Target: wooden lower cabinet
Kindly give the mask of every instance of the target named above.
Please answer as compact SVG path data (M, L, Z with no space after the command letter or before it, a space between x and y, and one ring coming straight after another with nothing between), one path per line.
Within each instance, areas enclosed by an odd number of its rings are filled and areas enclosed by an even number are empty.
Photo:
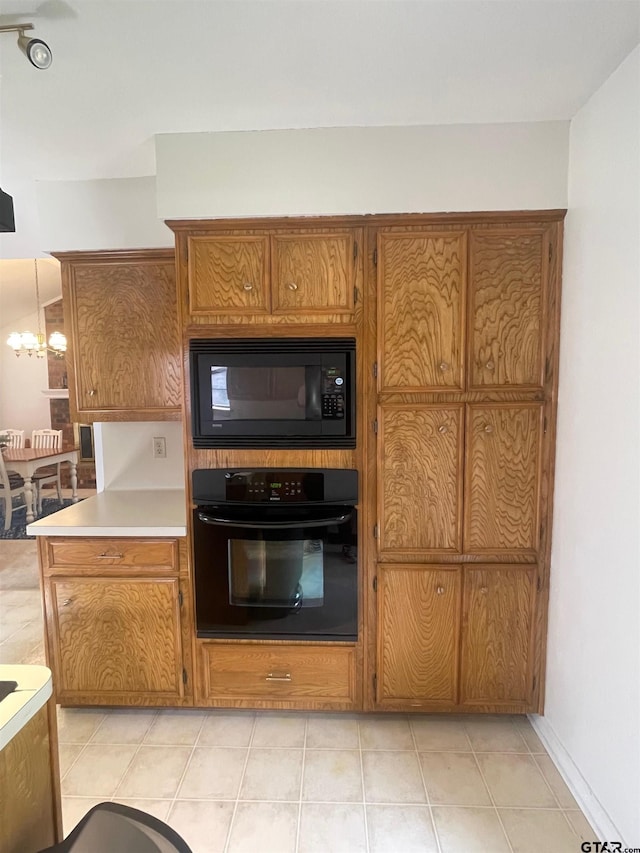
M153 538L50 537L39 542L44 602L47 657L53 676L53 685L57 703L65 705L118 705L183 706L192 704L190 596L188 592L188 579L180 555L185 546L184 540Z
M530 565L471 565L379 564L377 576L377 627L376 707L390 710L454 710L524 712L533 708L533 635L535 611L537 568Z
M201 695L195 703L210 706L351 709L359 707L356 673L356 647L321 644L316 645L225 643L200 643L198 656L201 669Z
M179 582L176 578L103 577L87 578L55 577L48 581L54 644L57 701L70 702L88 693L106 702L122 695L162 701L182 698L184 688L180 623Z
M377 587L378 619L378 665L376 677L377 699L379 705L405 703L413 707L422 707L425 703L456 704L458 689L458 654L460 617L461 571L459 567L392 564L378 566Z
M537 571L535 566L469 566L465 568L462 635L460 700L462 705L522 705L524 710L532 702L533 684L533 638L536 596Z

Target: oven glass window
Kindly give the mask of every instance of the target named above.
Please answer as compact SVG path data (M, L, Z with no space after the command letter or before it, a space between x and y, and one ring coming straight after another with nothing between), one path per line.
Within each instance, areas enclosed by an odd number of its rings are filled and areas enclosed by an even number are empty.
M305 539L266 541L256 540L230 539L228 543L229 601L231 605L298 609L323 606L324 601L324 565L323 542L319 539Z
M237 367L211 366L211 396L213 421L232 420L304 420L306 416L305 366L249 367Z

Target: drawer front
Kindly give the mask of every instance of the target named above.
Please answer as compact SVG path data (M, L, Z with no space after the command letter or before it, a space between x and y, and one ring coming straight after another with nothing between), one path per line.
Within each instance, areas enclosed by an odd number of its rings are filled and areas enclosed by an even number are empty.
M210 644L202 646L204 661L206 698L253 699L321 699L348 702L353 700L355 693L355 652L354 648L326 647L259 646Z
M178 568L177 540L164 540L117 538L75 538L71 539L49 538L47 543L48 547L48 564L50 568L68 568L73 566L110 568L123 566L130 567Z

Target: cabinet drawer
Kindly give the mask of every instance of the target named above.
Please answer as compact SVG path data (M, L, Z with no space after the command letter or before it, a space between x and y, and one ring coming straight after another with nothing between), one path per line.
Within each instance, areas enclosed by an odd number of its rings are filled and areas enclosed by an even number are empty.
M75 566L112 567L131 567L178 568L177 540L130 539L116 538L77 538L71 539L49 538L47 542L48 550L48 564L50 568L66 568Z
M333 647L251 646L242 644L231 646L208 644L203 646L206 698L253 699L320 699L346 702L353 701L355 693L355 650L351 648Z

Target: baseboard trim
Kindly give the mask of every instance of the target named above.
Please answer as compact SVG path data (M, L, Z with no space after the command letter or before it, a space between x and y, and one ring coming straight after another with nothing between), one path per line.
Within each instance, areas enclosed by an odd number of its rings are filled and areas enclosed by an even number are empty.
M599 841L609 841L620 840L623 846L631 846L622 841L621 834L592 790L546 718L538 715L528 715L528 719L539 737L564 780L595 832Z

